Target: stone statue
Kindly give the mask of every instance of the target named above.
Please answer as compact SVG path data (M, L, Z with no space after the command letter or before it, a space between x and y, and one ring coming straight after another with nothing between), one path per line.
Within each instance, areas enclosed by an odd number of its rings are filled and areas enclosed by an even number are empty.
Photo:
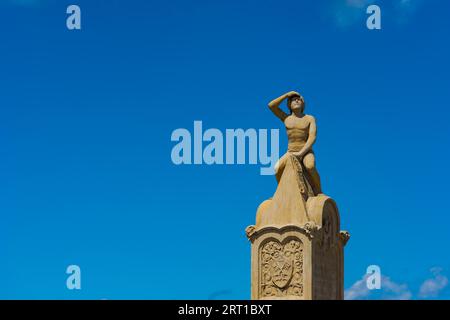
M322 193L320 179L315 164L315 158L312 147L316 139L316 123L314 117L304 114L305 101L299 93L292 91L270 102L268 107L285 125L288 138L288 150L275 165L275 172L278 185L273 197L262 202L257 209L255 225L247 226L246 233L252 245L251 282L252 299L298 299L302 300L319 299L343 299L343 267L344 263L343 249L349 238L348 232L340 230L340 216L335 201ZM286 98L290 114L288 115L278 107Z
M320 178L315 165L315 158L312 147L315 142L317 129L315 118L310 115L304 114L305 102L302 96L295 91L291 91L275 99L269 103L269 108L284 124L286 128L288 139L288 150L286 154L282 156L275 166L275 173L278 183L280 179L286 164L287 159L290 154L294 155L306 169L312 184L313 191L315 195L322 193L321 188ZM290 111L289 115L280 109L279 105L287 98L287 106Z

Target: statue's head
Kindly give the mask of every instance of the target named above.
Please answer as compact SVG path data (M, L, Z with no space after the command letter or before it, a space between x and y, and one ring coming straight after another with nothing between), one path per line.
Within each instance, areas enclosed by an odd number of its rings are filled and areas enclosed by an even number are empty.
M303 114L305 107L305 102L303 97L299 95L290 96L287 102L288 109L289 109L292 114L293 110L300 110Z

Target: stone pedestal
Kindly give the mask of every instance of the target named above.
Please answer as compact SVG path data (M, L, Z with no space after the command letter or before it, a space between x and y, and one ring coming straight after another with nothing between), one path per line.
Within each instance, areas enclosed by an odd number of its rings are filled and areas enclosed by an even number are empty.
M313 196L300 166L293 157L287 163L276 192L273 198L265 201L258 207L255 225L247 227L246 232L252 246L251 261L251 299L299 299L303 300L334 299L343 299L343 275L344 267L343 260L344 254L343 249L350 235L345 231L340 231L340 222L339 213L335 202L329 197L323 194Z

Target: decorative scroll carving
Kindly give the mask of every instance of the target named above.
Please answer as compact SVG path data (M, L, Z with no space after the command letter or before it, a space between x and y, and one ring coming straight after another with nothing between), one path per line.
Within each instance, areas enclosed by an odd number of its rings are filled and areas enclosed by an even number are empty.
M318 233L319 227L312 221L308 221L310 222L305 223L303 227L307 236L311 239L313 239L316 235Z
M298 185L299 185L301 193L305 201L310 197L314 196L314 192L311 184L307 176L305 171L306 171L303 167L303 165L296 156L293 155L291 156L297 168L297 174L296 176Z
M270 240L263 245L260 250L261 275L260 280L260 297L270 297L303 296L303 245L301 241L295 239L291 239L284 243L274 240Z

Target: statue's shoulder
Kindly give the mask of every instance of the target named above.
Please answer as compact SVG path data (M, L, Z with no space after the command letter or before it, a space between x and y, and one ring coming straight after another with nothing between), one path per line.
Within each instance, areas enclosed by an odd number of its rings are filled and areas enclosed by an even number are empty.
M309 121L311 122L312 121L316 122L315 121L315 117L311 115L307 114L305 114L305 118Z
M293 118L293 115L292 114L288 114L285 118L283 122L286 124L286 122L290 122L288 121Z

